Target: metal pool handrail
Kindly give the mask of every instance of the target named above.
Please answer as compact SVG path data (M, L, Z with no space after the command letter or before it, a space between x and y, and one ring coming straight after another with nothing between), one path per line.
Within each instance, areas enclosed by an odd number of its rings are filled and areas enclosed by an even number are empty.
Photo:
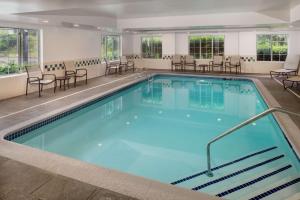
M278 112L289 114L300 117L300 113L297 113L286 110L278 107L273 107L275 108L271 108L253 117L237 125L226 131L220 135L211 140L207 145L207 173L206 171L207 176L212 177L213 175L211 168L211 157L210 148L211 144L221 139L239 129L251 123L256 120L261 118L271 113Z

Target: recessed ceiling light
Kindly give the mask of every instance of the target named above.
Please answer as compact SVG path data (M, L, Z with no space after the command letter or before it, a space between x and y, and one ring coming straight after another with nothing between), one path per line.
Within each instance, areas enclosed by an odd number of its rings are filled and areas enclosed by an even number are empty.
M74 27L79 27L79 24L73 24Z
M46 20L43 20L42 23L48 23L50 21Z
M101 30L101 27L97 27L98 30Z

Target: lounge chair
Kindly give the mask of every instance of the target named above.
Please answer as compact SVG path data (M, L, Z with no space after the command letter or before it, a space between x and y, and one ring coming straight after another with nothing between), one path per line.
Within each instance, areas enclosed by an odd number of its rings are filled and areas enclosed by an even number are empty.
M273 75L281 76L285 76L287 77L292 74L297 75L297 73L299 69L299 62L300 58L299 55L288 55L285 62L284 63L283 68L281 69L270 71L270 77L273 78Z
M40 96L41 98L41 93L43 90L43 86L45 85L54 84L54 94L56 91L56 77L54 74L50 74L42 73L41 68L38 66L25 66L26 71L27 75L26 92L26 97L28 94L28 88L29 84L34 85L38 85L39 98Z
M115 74L117 74L120 68L120 67L117 63L113 63L109 62L105 57L104 60L106 65L105 76L109 74L110 74L111 70L113 70Z
M209 62L209 64L211 71L214 71L214 68L219 68L220 71L224 70L223 69L224 57L222 56L213 56L213 60Z
M70 78L74 78L74 87L76 87L78 81L77 79L81 78L85 78L85 84L87 84L87 69L83 68L77 68L75 67L75 63L71 61L67 62L63 62L64 65L66 70L65 73L66 73L66 77Z
M294 76L287 79L285 79L281 82L283 82L284 89L287 89L289 87L293 87L296 83L296 87L300 86L300 76L298 75L299 76ZM290 83L290 86L287 85L287 83Z
M120 58L120 62L119 64L120 70L123 66L126 72L127 71L131 69L132 69L134 73L135 69L135 65L133 61L127 60L126 56L121 56Z
M182 62L181 57L180 55L176 55L172 58L171 62L171 66L172 72L175 68L175 72L178 68L178 66L180 70L183 70L183 66Z
M185 71L187 66L191 66L195 69L193 70L196 71L196 61L193 57L193 56L188 55L184 57L183 69L184 69Z
M229 68L229 72L231 73L233 68L234 69L235 69L236 74L239 73L241 73L241 67L240 56L232 56L230 57L228 62L225 62L225 74L227 70L227 68Z

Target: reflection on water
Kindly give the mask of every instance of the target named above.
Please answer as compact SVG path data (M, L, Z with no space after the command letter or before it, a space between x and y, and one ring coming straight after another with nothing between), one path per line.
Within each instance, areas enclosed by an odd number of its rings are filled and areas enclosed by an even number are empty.
M256 98L256 96L253 85L249 82L246 82L244 85L241 81L235 80L217 80L205 79L201 80L197 79L192 80L186 79L181 80L175 79L173 80L160 78L153 81L147 83L142 89L142 103L147 104L167 106L171 107L173 102L173 106L180 107L198 108L203 109L223 110L226 105L230 104L230 101L233 102L232 98L240 98L244 96ZM250 104L254 104L255 107L255 101L249 101ZM176 99L176 102L172 101L171 98ZM168 102L167 105L163 102Z

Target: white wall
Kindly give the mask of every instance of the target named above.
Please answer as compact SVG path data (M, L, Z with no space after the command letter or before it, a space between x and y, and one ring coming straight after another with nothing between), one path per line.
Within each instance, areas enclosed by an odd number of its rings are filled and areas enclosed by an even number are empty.
M241 56L245 56L256 55L256 32L252 31L254 32L240 32L239 35L239 52Z
M165 55L174 55L175 53L175 46L176 42L175 37L175 33L170 33L168 34L163 34L162 37L162 54Z
M101 41L101 36L100 32L76 29L63 28L55 27L47 27L43 29L43 42L42 46L43 62L49 62L65 60L70 60L83 58L100 57Z
M133 47L133 35L128 34L124 34L122 37L122 54L125 55L129 55L134 54Z
M189 49L188 40L188 34L186 33L176 33L175 38L175 53L181 55L188 55L189 53L188 47Z

